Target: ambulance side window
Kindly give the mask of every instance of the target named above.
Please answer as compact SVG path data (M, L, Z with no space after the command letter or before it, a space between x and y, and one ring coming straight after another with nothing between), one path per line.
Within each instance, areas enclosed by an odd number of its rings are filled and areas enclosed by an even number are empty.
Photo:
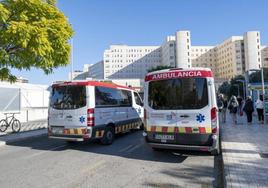
M136 104L142 106L143 106L143 102L141 100L139 95L135 92L134 91L134 96Z

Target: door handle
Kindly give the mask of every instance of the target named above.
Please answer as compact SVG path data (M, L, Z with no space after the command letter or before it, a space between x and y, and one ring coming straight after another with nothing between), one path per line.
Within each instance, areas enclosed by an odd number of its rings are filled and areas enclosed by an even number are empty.
M71 117L73 116L70 115L66 116L66 118L73 118Z

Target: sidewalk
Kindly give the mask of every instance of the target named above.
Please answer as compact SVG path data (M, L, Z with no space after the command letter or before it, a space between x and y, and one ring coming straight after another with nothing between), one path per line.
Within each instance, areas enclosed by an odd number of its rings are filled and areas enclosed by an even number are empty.
M0 146L6 145L6 144L29 138L39 136L48 134L47 133L47 121L45 120L41 120L37 121L31 121L26 123L22 123L21 126L21 131L18 133L12 133L12 131L10 127L9 127L7 131L3 133L1 131L0 134Z
M251 126L247 124L245 115L238 118L238 125L235 125L234 126L229 116L227 119L227 123L221 125L222 137L222 151L224 167L226 182L226 187L264 187L268 187L268 132L268 124L264 125L261 125L256 122L257 117L253 115L254 122Z

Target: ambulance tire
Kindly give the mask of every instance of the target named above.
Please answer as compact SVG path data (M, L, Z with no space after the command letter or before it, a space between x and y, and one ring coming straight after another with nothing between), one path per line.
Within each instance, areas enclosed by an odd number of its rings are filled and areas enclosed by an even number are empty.
M107 126L105 129L104 134L100 141L101 143L101 144L105 145L109 145L113 143L115 136L115 132L113 127L111 126Z

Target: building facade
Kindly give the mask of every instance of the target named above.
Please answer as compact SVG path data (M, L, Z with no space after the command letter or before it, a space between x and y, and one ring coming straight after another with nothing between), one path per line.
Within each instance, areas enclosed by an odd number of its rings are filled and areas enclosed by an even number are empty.
M261 62L263 63L264 67L268 67L268 47L267 46L263 46L261 50Z
M233 36L215 46L195 46L191 45L191 36L190 31L179 31L174 34L176 35L167 36L164 42L159 46L139 46L117 45L111 45L108 49L104 51L103 60L103 64L99 63L95 66L93 65L89 68L91 72L88 77L101 79L95 75L100 72L103 73L103 79L143 79L148 70L159 65L165 66L186 68L191 67L204 67L211 68L216 78L228 80L239 74L243 74L247 71L254 69L259 69L263 63L265 67L268 67L268 47L261 46L260 39L260 32L256 31L250 31L243 34L243 36Z
M147 72L147 70L162 64L161 52L161 48L158 46L138 46L116 45L112 45L109 49L105 50L103 58L104 64L103 68L104 70L104 79L110 79L131 78L144 78Z

